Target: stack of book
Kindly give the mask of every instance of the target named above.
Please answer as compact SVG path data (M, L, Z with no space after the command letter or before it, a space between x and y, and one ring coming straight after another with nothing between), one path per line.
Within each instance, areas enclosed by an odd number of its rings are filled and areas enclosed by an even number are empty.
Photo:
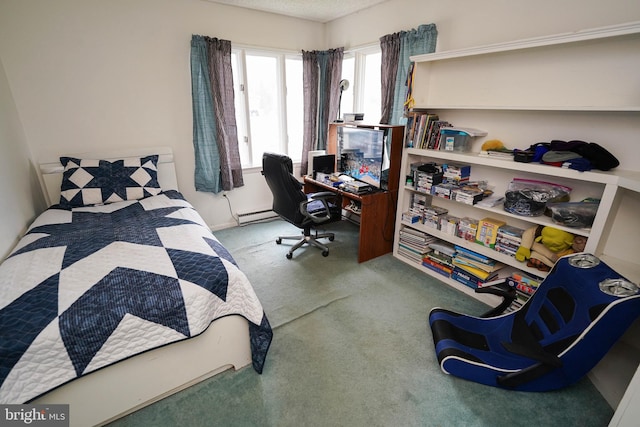
M431 194L432 187L441 183L443 179L442 172L426 172L419 169L415 169L414 174L414 186L416 190L429 194Z
M458 185L454 183L441 183L433 186L431 190L431 194L437 197L448 199L454 199L455 191L459 189Z
M458 225L460 221L460 218L448 214L441 218L440 219L440 231L444 233L449 235L456 236L458 231Z
M372 189L371 185L361 181L353 180L351 181L344 182L344 191L356 194L363 194L371 191Z
M443 176L446 182L450 182L455 183L459 185L468 182L470 178L471 170L471 166L466 164L451 164L443 165Z
M410 206L409 208L409 212L420 217L420 222L424 215L425 211L431 204L431 196L426 194L412 193L411 198Z
M456 253L453 259L454 269L450 277L457 281L473 288L481 287L488 282L492 281L498 277L498 271L504 267L503 264L483 255L460 246L455 246Z
M439 149L440 129L453 126L448 122L440 119L438 115L419 108L414 108L407 113L407 123L405 127L405 146L423 149Z
M468 241L475 242L478 226L479 221L476 219L468 217L464 217L459 220L458 227L457 236L463 239Z
M516 290L516 299L510 308L513 310L517 309L523 305L535 292L543 279L520 272L514 272L507 279L506 283L515 288Z
M437 241L430 244L429 245L432 250L424 255L422 264L427 268L440 274L446 277L451 277L454 267L453 262L453 258L455 254L455 250L454 246L446 242L441 241Z
M428 137L426 137L426 142L423 138L423 145L427 145L422 148L432 149L436 150L440 149L440 130L444 128L452 127L453 126L450 122L443 120L434 120L430 125L428 131Z
M455 195L453 199L458 202L470 205L473 205L477 203L482 200L484 192L481 188L471 185L465 185L455 190Z
M424 255L432 250L429 246L429 244L436 241L436 238L425 233L409 227L403 227L399 233L399 242L398 253L418 263L421 263Z
M425 226L439 230L440 226L441 219L445 217L448 213L448 209L442 207L436 206L429 206L425 208L423 219L423 223Z
M522 242L522 235L524 231L523 229L513 226L507 225L503 225L498 229L497 238L494 249L499 252L510 256L515 257L515 255Z
M486 157L496 158L498 159L513 160L514 158L514 151L505 149L503 150L484 150L480 151L479 156Z

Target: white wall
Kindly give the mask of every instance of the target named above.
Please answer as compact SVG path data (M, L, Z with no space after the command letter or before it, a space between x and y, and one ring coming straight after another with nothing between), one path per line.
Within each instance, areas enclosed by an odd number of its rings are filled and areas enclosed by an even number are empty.
M190 67L190 41L193 33L228 39L240 44L295 50L322 48L324 25L308 21L215 4L199 0L3 0L0 4L0 55L5 65L7 79L35 161L54 160L61 154L135 146L173 146L180 189L211 225L234 224L224 197L194 191ZM267 188L261 175L255 171L245 175L246 186L229 194L234 210L248 209L255 200L261 206L271 206Z
M492 0L478 2L459 0L390 0L374 7L324 25L308 21L194 0L3 0L0 4L0 54L26 140L35 161L55 159L60 154L121 147L170 145L174 148L180 189L215 229L233 223L226 200L220 196L196 192L193 187L192 125L189 62L189 43L192 33L229 39L236 43L298 51L343 46L348 48L377 42L382 35L432 22L439 26L438 51L600 26L640 19L640 2L618 0L606 3L592 0L541 1L535 2ZM231 191L229 195L234 211L242 211L264 207L271 203L264 181L258 171L245 172L245 187Z
M438 30L437 51L450 50L533 37L551 35L566 32L640 20L640 2L633 0L613 0L606 2L599 0L540 0L536 1L514 0L486 0L482 1L464 0L389 0L366 10L338 19L327 24L327 45L353 47L377 41L383 35L413 28L421 24L436 23Z
M23 130L7 80L2 61L0 60L0 202L0 260L5 258L20 236L25 230L28 223L33 220L36 214L44 208L44 200L40 193L36 175L31 162Z

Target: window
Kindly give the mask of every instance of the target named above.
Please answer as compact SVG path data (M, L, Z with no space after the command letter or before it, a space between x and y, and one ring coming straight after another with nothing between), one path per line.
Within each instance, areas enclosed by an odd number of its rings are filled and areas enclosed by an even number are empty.
M262 155L266 150L286 154L295 162L300 162L303 142L303 67L301 54L266 50L233 48L232 55L236 116L241 161L243 168L261 167ZM342 78L350 82L349 88L342 93L340 113L364 112L366 122L377 122L381 116L380 99L381 85L380 81L381 51L379 45L346 53L343 60Z
M302 150L303 105L302 100L302 56L289 55L277 52L237 49L232 51L232 66L234 74L234 83L236 114L241 161L243 168L260 167L263 153L267 151L288 154L295 163L300 161Z
M342 93L341 114L352 112L364 113L364 121L370 123L377 123L381 116L381 50L379 46L373 46L367 48L359 49L345 55L343 62L342 78L350 81L350 87Z

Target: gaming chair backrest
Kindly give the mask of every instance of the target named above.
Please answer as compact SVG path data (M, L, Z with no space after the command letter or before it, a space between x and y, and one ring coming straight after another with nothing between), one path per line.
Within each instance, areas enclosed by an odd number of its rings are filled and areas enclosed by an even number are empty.
M293 166L292 161L288 156L275 153L264 153L262 161L263 165L262 172L273 196L273 211L279 215L284 219L302 228L305 224L305 218L300 212L300 203L308 199L302 189L302 184L297 180L293 174Z
M553 354L561 355L576 345L578 338L582 339L589 334L599 334L595 339L602 355L613 345L640 314L640 295L621 297L608 294L602 291L599 284L607 279L620 279L620 275L603 263L591 268L576 268L569 263L570 257L565 257L560 259L529 301L517 312L512 335L513 340L522 332L518 325L526 325L527 329L546 351Z

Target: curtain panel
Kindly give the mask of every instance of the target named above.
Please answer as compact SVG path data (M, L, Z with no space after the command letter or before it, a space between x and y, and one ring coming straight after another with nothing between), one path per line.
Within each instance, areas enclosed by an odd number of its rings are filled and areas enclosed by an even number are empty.
M193 121L193 140L195 156L195 186L197 191L217 193L230 190L244 185L240 160L235 112L233 81L231 63L231 41L194 35L191 42L191 66Z
M435 24L426 24L408 31L403 31L381 37L380 41L382 53L382 63L381 70L382 88L381 123L397 125L403 124L404 108L408 89L406 85L411 62L410 56L435 52L437 37L437 29Z
M303 51L303 115L304 119L303 130L303 148L301 160L301 174L306 173L308 165L308 152L314 150L317 144L318 124L318 100L319 68L316 52Z
M380 124L388 124L391 117L395 87L395 77L397 74L401 40L400 32L383 36L380 38L381 52L381 113Z
M301 174L305 175L308 165L308 154L310 150L326 149L329 124L337 118L339 99L339 83L341 79L344 47L323 51L303 51L303 76L304 120L303 149L301 161Z

